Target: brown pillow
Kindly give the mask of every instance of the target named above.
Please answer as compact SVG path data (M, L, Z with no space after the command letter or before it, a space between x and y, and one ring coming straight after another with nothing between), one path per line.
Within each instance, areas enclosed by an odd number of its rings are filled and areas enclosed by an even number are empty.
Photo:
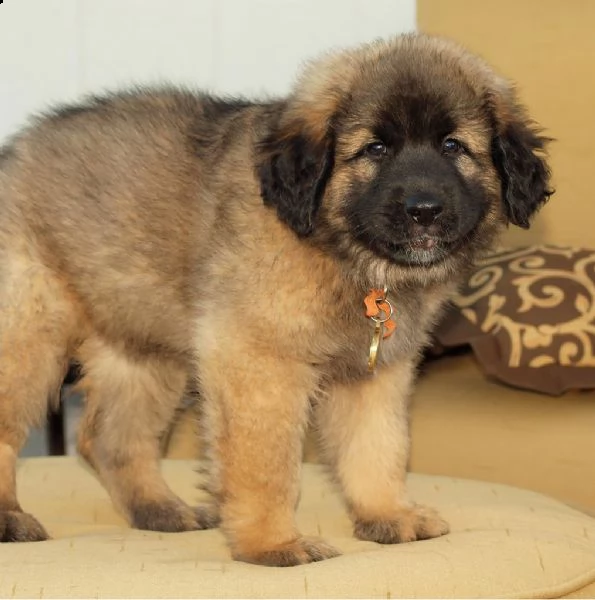
M558 247L548 245L503 250L481 261L457 295L435 335L438 344L448 349L470 344L484 372L508 384L557 396L570 389L595 389L595 250Z

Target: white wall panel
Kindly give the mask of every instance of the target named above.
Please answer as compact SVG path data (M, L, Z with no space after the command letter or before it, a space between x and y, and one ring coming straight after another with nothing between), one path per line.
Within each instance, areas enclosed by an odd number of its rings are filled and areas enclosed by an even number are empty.
M0 9L0 140L19 126L27 115L52 103L71 100L81 94L121 86L167 80L234 94L277 94L287 91L301 62L331 47L345 46L415 28L415 0L168 0L5 0Z
M81 59L84 66L82 86L85 91L94 91L98 88L163 80L202 86L209 85L213 79L213 50L214 44L213 5L218 0L78 0L81 8Z
M415 29L415 2L411 0L218 0L216 7L219 30L216 40L218 46L214 54L216 63L214 86L219 91L238 93L266 92L275 94L286 92L294 79L297 69L304 60L332 47L353 45L376 38Z
M57 2L45 0L6 0L0 7L0 141L7 135L15 131L32 111L37 111L49 103L74 98L77 93L78 54L77 49L76 0L61 0Z

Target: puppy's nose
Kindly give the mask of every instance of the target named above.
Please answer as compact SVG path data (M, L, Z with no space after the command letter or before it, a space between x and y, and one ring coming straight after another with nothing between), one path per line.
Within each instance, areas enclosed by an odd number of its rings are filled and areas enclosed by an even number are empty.
M409 217L416 223L426 227L432 225L434 222L443 211L443 204L435 195L421 193L411 196L405 199L405 210Z

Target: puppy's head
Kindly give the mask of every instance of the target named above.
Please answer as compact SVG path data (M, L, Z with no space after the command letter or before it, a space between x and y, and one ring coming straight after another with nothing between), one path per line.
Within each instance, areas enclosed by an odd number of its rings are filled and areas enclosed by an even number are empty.
M269 134L259 147L258 168L263 199L299 236L308 237L344 258L364 257L371 261L401 268L429 268L472 258L478 250L487 247L502 224L510 223L528 228L531 216L549 198L549 171L543 155L546 139L540 136L516 99L511 85L496 75L484 62L449 41L421 35L409 35L328 56L308 67L291 96L279 112Z

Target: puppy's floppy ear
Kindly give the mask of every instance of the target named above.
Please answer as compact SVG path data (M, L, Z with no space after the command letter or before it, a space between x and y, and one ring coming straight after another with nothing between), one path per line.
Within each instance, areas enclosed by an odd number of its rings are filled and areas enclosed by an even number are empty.
M274 126L271 133L261 142L257 150L257 172L261 187L261 194L265 205L276 208L279 218L293 229L298 236L305 237L311 234L314 228L315 218L334 163L333 136L329 130L321 139L315 139L306 126L294 121L290 126Z
M531 121L525 117L523 110L518 105L511 108L513 116L499 123L498 131L492 141L492 158L502 183L502 195L507 216L510 222L523 228L529 228L531 217L548 199L553 192L549 187L550 171L544 156L545 146L551 140L540 135L535 129Z

